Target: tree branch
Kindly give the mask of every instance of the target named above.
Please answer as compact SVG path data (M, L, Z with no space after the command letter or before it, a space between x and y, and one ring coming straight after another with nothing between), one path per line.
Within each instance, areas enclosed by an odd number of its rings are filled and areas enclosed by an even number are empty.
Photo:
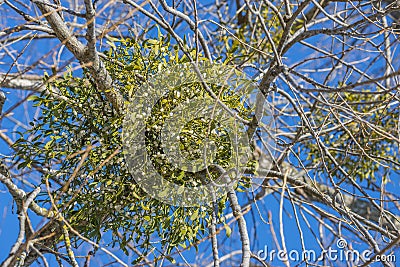
M246 220L244 219L242 211L237 198L236 193L232 188L228 193L228 196L232 210L233 214L237 220L239 229L240 237L242 245L242 256L241 267L246 267L250 266L250 260L251 256L250 243L247 228Z
M89 47L85 47L73 34L68 28L57 12L57 10L50 6L48 0L37 1L35 0L34 2L43 14L58 38L80 62L82 66L86 66L99 89L101 91L105 94L107 98L118 112L121 112L123 107L123 96L114 88L113 81L100 58L98 53ZM88 45L93 46L92 42ZM91 25L88 30L92 29Z
M4 74L0 74L0 87L4 88L17 89L26 90L30 90L34 91L41 92L46 89L43 83L43 79L35 75L27 75L15 76L8 74L7 76Z

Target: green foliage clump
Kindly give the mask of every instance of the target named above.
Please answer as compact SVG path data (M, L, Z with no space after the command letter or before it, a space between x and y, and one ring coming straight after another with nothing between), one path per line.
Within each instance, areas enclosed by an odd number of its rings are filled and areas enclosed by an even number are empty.
M272 40L276 48L281 40L283 32L283 26L280 22L277 15L269 8L265 5L262 5L260 10L258 10L259 16L252 14L247 10L245 14L239 15L238 19L240 23L234 24L234 28L229 32L225 29L220 31L222 34L216 37L222 45L218 47L218 54L222 56L227 63L241 65L247 63L255 64L254 66L262 68L266 65L273 56L272 51L272 45L266 34L266 28ZM266 27L265 29L261 24L260 17L262 18ZM282 7L281 11L283 16L284 10Z
M43 175L43 184L50 182L52 186L52 194L58 209L77 231L98 242L105 231L112 231L113 244L117 244L127 253L126 246L131 240L145 250L150 251L153 246L163 247L168 253L176 246L186 247L195 244L207 231L210 215L213 211L213 207L187 208L170 206L147 196L135 182L128 170L123 156L121 136L123 115L116 112L103 93L99 91L88 73L84 71L82 77L74 77L72 71L48 85L54 89L32 98L36 105L41 107L42 114L33 124L32 128L15 143L18 153L21 168L39 164L51 170ZM187 57L181 55L178 47L170 44L168 38L160 36L159 39L150 39L140 44L130 39L123 40L107 52L106 67L120 92L128 103L138 87L152 75L172 64L180 64L188 61ZM180 149L189 153L199 147L208 129L218 131L218 126L210 121L199 119L189 123L183 131ZM148 127L163 123L164 115L176 105L176 101L184 101L186 97L176 98L172 93L164 98L155 107L151 118L146 121ZM183 183L192 180L194 174L178 172L170 168L166 162L157 160L153 156L153 164L169 179ZM237 96L225 91L221 100L231 108L236 108L241 116L249 117L250 113ZM217 155L217 163L223 165L230 155L227 137L220 128L220 134L214 136L216 141L221 147ZM153 155L162 150L157 132L150 129L147 134L148 151ZM219 217L225 208L226 198L219 200ZM192 89L199 94L203 93L198 84L194 84ZM45 193L41 198L43 202L49 203L49 197ZM196 152L187 157L197 157ZM213 87L216 93L221 88ZM248 186L245 181L242 185Z
M397 158L397 149L394 145L390 136L396 136L396 131L398 120L398 109L389 105L392 96L389 94L370 94L366 91L358 93L347 92L331 94L325 97L330 99L341 110L330 109L330 110L318 105L313 113L315 123L322 129L333 129L328 132L322 132L319 136L331 155L335 158L336 163L354 179L360 181L372 182L376 180L376 175L380 173L380 177L383 181L388 182L389 169L398 170L399 166ZM330 176L346 180L345 175L328 156L324 156L324 162L321 161L321 155L326 155L325 151L321 151L317 142L308 142L306 146L308 158L313 165L317 165L322 170L327 166L330 171ZM337 125L343 126L338 129Z

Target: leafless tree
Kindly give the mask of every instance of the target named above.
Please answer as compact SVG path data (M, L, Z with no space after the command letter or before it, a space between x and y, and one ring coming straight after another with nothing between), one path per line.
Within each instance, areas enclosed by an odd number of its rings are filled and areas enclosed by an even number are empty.
M372 255L359 264L366 266L383 255L390 256L397 252L400 239L399 183L400 113L399 97L400 61L399 51L400 1L291 0L279 1L220 0L210 1L183 0L137 1L130 0L102 1L0 0L0 84L5 94L0 92L1 150L2 161L0 170L1 194L8 194L15 202L19 233L13 246L7 249L0 243L1 250L10 251L0 266L29 266L35 263L48 266L50 260L70 266L158 266L174 259L181 266L273 266L272 262L262 259L256 252L268 242L287 254L293 245L299 243L303 252L308 249L307 242L313 242L325 251L338 240L347 240L347 250L360 248L372 250ZM157 29L171 39L194 65L201 56L210 62L228 64L252 77L273 111L275 130L271 133L262 125L248 124L254 143L252 156L258 163L257 177L262 179L260 188L253 192L229 191L223 223L214 216L210 221L209 234L187 248L178 247L167 254L156 245L147 255L134 241L126 243L128 256L104 245L110 237L95 241L81 233L57 209L51 193L53 187L68 188L70 181L59 181L55 176L50 182L41 180L41 176L58 172L59 165L52 166L32 164L17 168L21 158L13 156L22 148L15 143L18 138L15 132L30 129L30 122L39 118L40 107L32 107L27 100L34 95L56 95L61 102L66 101L53 84L70 69L77 71L83 68L97 89L111 105L115 113L123 113L125 97L107 66L109 59L105 53L116 40L131 38L140 43L152 38ZM304 265L336 265L328 257L318 262L303 260ZM185 257L192 254L194 244L201 249L189 261ZM283 259L285 266L295 265L289 257ZM41 195L47 196L48 204L38 201ZM395 262L381 261L383 266L395 266ZM232 229L231 238L221 233ZM27 134L23 137L30 141L35 136ZM272 140L274 145L265 142L266 136ZM83 218L77 225L88 223ZM5 210L14 205L3 204ZM110 164L107 159L100 166Z

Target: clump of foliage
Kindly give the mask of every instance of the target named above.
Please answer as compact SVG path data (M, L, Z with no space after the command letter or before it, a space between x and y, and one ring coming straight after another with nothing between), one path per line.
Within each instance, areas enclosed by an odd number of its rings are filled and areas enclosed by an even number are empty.
M264 5L257 11L260 16L249 16L250 11L246 10L238 14L238 23L233 25L233 28L229 32L225 27L220 30L221 35L216 35L215 37L222 46L217 47L219 55L223 55L227 63L241 65L251 62L254 66L262 68L268 63L272 56L272 45L267 36L267 31L270 36L272 41L277 48L282 37L283 28L277 14L265 5ZM265 28L261 26L255 28L254 25L259 25L261 18L267 27ZM280 1L277 5L284 5Z
M166 249L168 254L174 247L179 245L184 248L195 244L203 236L207 234L210 216L214 209L211 205L195 208L173 207L148 197L135 182L128 170L123 155L121 137L123 114L118 114L107 99L97 88L89 74L84 71L82 77L74 77L71 71L48 85L54 88L53 92L30 98L43 110L41 116L32 124L33 128L27 132L32 138L26 139L21 137L14 145L18 148L19 168L29 167L35 164L48 167L51 171L43 175L43 184L50 182L52 186L52 194L58 209L77 231L94 240L99 241L103 233L109 231L113 232L113 243L119 245L127 254L126 245L132 241L144 249L145 254L155 246ZM188 61L187 57L181 54L178 47L170 44L168 37L161 36L157 39L150 39L140 44L131 39L120 40L118 45L112 44L112 48L107 53L106 66L117 87L128 103L140 85L152 75L172 64L181 64ZM147 141L154 165L169 179L182 183L192 181L195 174L174 170L165 162L156 157L162 149L155 124L161 126L166 115L178 102L187 100L190 96L182 94L179 98L172 92L156 105L150 118L146 122L149 129L147 133ZM180 146L181 151L196 151L208 129L215 132L218 128L217 124L210 121L199 119L189 123L183 131ZM215 136L215 141L220 147L217 154L217 163L223 166L230 154L227 136L221 128ZM239 97L225 91L221 99L228 106L237 110L242 117L250 118L251 111L241 103ZM218 216L222 223L226 199L219 200ZM203 94L199 84L193 84L191 89L198 94ZM50 201L47 194L43 194L41 200L46 203ZM222 88L212 87L217 93ZM196 153L192 154L187 157L196 157ZM245 180L241 185L248 186Z
M322 171L327 165L332 177L348 180L342 169L358 181L366 181L369 183L375 181L378 173L383 177L383 181L388 182L388 169L398 170L400 166L397 159L397 147L394 146L391 136L396 136L399 111L397 107L390 105L393 96L389 94L372 94L370 90L364 90L364 93L354 93L350 92L334 93L324 96L334 103L341 111L332 108L328 109L320 105L316 105L314 113L316 126L326 129L331 129L333 130L323 132L319 135L322 142L327 148L336 161L335 163L317 143L313 142L306 144L308 159ZM320 155L326 155L323 162L321 160ZM343 125L339 128L334 126L336 125ZM342 167L341 171L336 164Z

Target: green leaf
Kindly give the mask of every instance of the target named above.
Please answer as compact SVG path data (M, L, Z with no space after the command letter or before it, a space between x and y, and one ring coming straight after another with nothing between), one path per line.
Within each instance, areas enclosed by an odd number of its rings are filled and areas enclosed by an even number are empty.
M149 211L150 209L148 206L144 205L143 201L142 203L141 201L141 205L144 210Z
M228 226L230 225L224 224L224 227L226 232L226 236L229 237L231 236L232 231L230 227Z
M40 98L40 97L36 95L32 95L28 97L27 100L30 101L35 101Z
M183 185L182 186L181 185L177 191L177 194L182 194L184 192L185 188Z
M176 262L175 259L170 256L167 255L166 257L168 261L169 261L173 264L177 263Z
M194 221L195 220L198 218L198 211L200 210L196 209L198 210L194 210L196 211L191 215L190 220Z

